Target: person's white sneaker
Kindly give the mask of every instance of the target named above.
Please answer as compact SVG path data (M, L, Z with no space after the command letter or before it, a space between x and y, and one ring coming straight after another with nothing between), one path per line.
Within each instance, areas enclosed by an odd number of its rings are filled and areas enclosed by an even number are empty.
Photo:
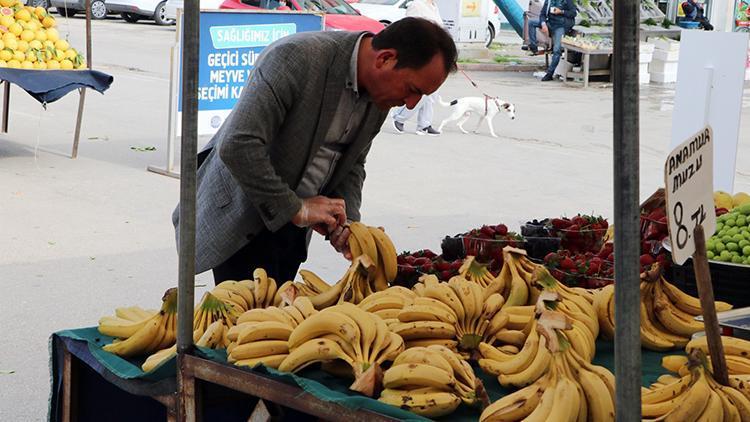
M417 135L423 135L436 136L442 134L431 126L430 126L423 128L416 131Z

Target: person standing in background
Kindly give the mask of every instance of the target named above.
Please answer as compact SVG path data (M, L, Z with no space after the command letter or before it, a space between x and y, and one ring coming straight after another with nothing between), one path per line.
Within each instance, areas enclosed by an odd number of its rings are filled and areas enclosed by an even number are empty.
M395 130L399 133L404 133L404 123L417 113L417 127L416 134L423 135L437 136L441 133L433 128L431 124L434 112L433 106L436 101L436 93L428 95L423 95L418 104L412 109L408 109L406 105L396 108L393 114L393 125ZM434 0L414 0L407 5L406 17L416 17L426 19L431 21L442 27L443 25L439 10Z

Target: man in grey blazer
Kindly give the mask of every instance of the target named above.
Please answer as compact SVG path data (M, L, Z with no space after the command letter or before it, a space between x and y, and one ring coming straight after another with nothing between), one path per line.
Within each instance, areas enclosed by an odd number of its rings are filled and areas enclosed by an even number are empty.
M423 19L407 18L396 22L375 35L364 32L320 32L295 34L277 41L264 50L239 101L220 129L198 156L197 189L196 273L212 269L216 282L251 278L255 267L262 267L279 282L293 279L301 262L305 262L311 229L329 237L332 245L349 259L347 220L359 222L362 185L365 178L364 165L372 140L379 131L390 107L405 105L413 108L422 96L434 92L456 68L456 48L450 36L438 25ZM179 205L172 217L179 243Z

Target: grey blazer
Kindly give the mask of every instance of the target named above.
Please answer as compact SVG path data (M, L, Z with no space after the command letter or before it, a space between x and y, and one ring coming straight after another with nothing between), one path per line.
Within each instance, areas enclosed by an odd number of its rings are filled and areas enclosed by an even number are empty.
M314 32L288 36L267 47L259 58L241 97L226 121L200 154L197 175L196 274L214 268L230 257L264 229L274 232L289 222L302 204L294 192L311 160L322 143L334 116L346 79L354 46L361 32ZM387 114L370 103L354 140L341 157L329 182L323 189L322 195L345 199L348 220L358 221L362 187L365 177L364 165L372 140L379 131ZM179 243L179 204L172 217Z

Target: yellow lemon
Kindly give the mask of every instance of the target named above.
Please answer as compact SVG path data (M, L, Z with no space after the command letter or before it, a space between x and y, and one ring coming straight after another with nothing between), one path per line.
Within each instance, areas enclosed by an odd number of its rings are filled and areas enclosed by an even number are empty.
M8 40L4 40L5 48L8 49L13 50L17 49L17 41L14 39L6 39Z
M13 57L13 53L9 50L3 49L5 50L0 50L0 60L6 61L6 62L12 59Z
M4 60L0 60L0 68L7 68L8 66L6 61Z
M16 21L17 20L21 20L27 22L31 21L31 13L26 8L18 10L15 14Z
M29 61L24 61L22 62L21 63L21 67L24 69L33 69L33 63Z
M68 59L65 59L61 61L60 64L61 69L66 70L71 70L74 68L73 63L72 61Z
M59 70L61 67L60 62L56 60L48 60L47 63L47 69L54 70Z
M70 47L69 43L67 41L60 39L55 42L55 48L61 50L61 51L65 51L69 49Z
M56 49L55 51L54 58L59 61L62 61L66 57L64 52L62 50Z
M4 7L10 7L14 5L15 4L15 0L0 0L0 5Z
M33 40L29 42L29 48L38 50L42 50L43 49L43 45L41 41L37 40Z
M55 25L55 19L51 16L48 15L43 18L41 22L44 27L50 29Z
M16 36L14 34L7 32L9 33L4 33L1 38L3 42L7 42L9 39L16 40Z
M14 23L15 23L15 19L11 16L5 15L0 15L0 25L4 26L9 29L10 26Z
M35 32L29 29L22 31L21 36L20 34L20 39L27 42L32 40L35 39Z
M41 42L44 41L46 41L48 37L46 31L42 29L38 29L35 34L35 40L37 40Z
M33 64L34 65L34 69L41 70L46 70L48 67L46 63L41 61L38 61Z
M35 32L40 29L42 28L41 23L35 20L33 20L27 23L28 29L29 29Z
M13 35L18 36L23 32L23 27L17 22L15 22L9 26L8 29Z
M35 51L28 50L26 54L26 60L31 62L33 63L37 61L37 56Z
M77 51L74 49L72 48L66 51L65 52L65 58L73 60L78 55Z
M14 59L20 62L24 61L26 56L25 57L25 53L20 51L14 51L13 56Z
M54 42L47 40L42 43L45 49L49 48L47 47L54 49Z
M79 66L78 64L77 69L85 69L87 68L86 59L82 57L81 56Z
M41 19L46 16L47 16L47 12L45 8L40 6L38 6L33 10L35 11L35 15L40 19Z
M21 63L17 60L13 59L7 62L9 68L19 68L21 67Z
M25 53L28 49L29 47L28 42L22 40L18 42L16 50L20 51Z
M0 41L0 50L3 50L5 47L4 43L1 39Z
M46 32L47 36L47 40L52 42L53 43L57 42L59 39L59 35L58 31L54 28L48 28Z

